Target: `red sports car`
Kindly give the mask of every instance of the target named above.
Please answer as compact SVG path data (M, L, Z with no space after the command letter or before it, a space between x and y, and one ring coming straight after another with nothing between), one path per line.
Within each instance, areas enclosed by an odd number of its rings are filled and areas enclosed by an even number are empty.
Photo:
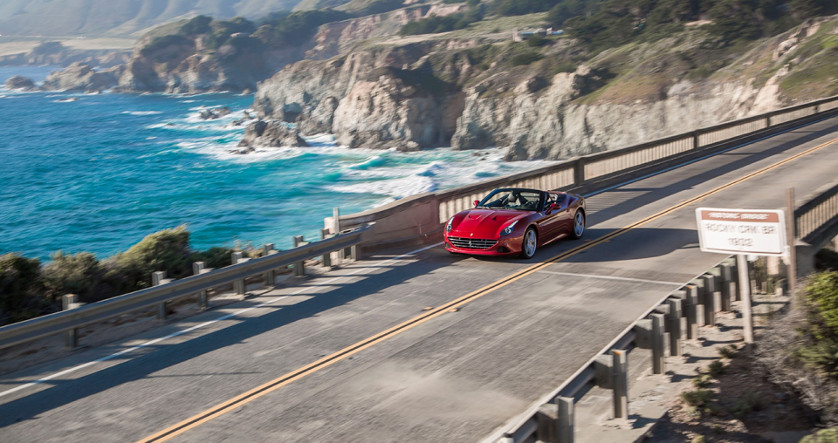
M501 188L493 191L481 201L474 201L475 208L459 212L448 220L444 233L445 248L450 252L474 255L508 255L517 254L524 258L531 258L539 247L566 236L576 239L582 237L586 226L586 208L584 198L579 195L555 191L545 191L522 188Z

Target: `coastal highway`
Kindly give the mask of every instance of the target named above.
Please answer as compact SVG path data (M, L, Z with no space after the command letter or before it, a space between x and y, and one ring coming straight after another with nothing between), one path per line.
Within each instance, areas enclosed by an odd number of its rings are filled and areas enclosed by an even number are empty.
M369 257L340 269L299 280L289 280L280 288L106 346L77 351L70 358L0 377L0 442L93 441L478 441L490 435L546 393L559 385L664 296L724 258L699 251L694 211L697 206L740 208L783 208L786 188L794 186L799 200L835 178L838 167L838 118L831 118L589 196L589 227L582 241L562 241L540 249L532 260L475 258L450 255L437 245L398 254Z

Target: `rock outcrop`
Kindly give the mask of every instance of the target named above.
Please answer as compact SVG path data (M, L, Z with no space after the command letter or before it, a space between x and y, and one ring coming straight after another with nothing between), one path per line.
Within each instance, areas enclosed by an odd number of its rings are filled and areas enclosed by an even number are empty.
M78 62L72 64L63 70L54 72L47 76L41 88L43 90L77 91L81 92L101 92L112 88L116 85L121 67L116 67L103 71L97 71L87 64Z
M638 46L634 55L607 51L571 72L549 73L547 62L513 67L500 55L491 60L480 52L487 42L439 39L407 44L374 46L322 61L307 60L292 64L260 85L253 105L262 119L295 122L304 133L332 132L339 143L351 147L414 149L450 145L454 149L480 149L494 146L507 147L506 160L559 159L617 148L704 127L793 104L796 100L816 98L790 96L779 87L780 80L794 73L795 67L805 63L796 51L802 41L815 35L811 23L763 43L746 55L714 72L695 76L684 62L684 54L700 51L703 39L691 36L668 39Z
M238 145L239 148L247 148L264 147L306 147L310 145L300 136L298 130L285 123L278 121L272 121L256 120L248 125L243 138Z
M34 82L30 79L25 77L19 76L14 76L6 80L5 84L6 88L11 89L15 89L19 90L30 91L36 89Z

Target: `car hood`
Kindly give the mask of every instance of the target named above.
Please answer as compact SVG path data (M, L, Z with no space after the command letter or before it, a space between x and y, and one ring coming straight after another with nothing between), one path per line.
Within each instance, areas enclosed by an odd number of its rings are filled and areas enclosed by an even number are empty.
M476 238L496 238L503 227L513 221L522 218L530 212L510 210L475 209L463 212L460 222L454 227L454 231L459 235L465 235L472 234Z

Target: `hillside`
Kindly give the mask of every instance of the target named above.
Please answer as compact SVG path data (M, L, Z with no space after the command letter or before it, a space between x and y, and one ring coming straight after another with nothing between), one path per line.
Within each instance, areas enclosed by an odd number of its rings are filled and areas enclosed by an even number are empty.
M263 17L274 12L293 9L298 0L137 0L125 1L101 0L3 0L0 4L0 35L18 37L57 38L76 36L98 37L103 36L129 36L158 25L180 19L205 14L222 20L238 16L253 18Z

